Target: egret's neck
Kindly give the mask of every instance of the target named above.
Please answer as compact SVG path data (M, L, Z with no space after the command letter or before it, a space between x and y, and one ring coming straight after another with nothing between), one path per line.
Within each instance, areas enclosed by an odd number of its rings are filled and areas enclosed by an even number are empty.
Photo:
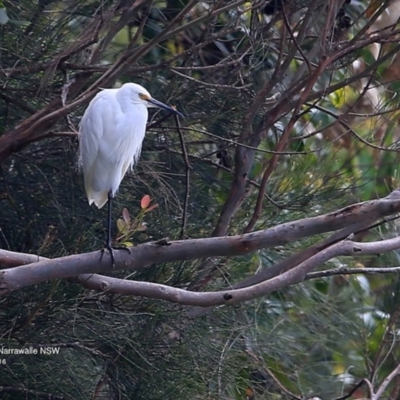
M147 108L145 104L144 103L140 101L136 101L132 100L131 95L131 94L121 89L117 91L116 96L119 103L122 111L125 113L136 114L136 113L146 115L146 120L148 113Z

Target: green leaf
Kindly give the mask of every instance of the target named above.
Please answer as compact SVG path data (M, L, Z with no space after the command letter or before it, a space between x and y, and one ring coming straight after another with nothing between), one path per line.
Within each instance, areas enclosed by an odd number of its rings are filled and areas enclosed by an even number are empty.
M122 219L118 219L117 221L117 225L118 231L122 233L126 233L127 229L127 225L125 221Z

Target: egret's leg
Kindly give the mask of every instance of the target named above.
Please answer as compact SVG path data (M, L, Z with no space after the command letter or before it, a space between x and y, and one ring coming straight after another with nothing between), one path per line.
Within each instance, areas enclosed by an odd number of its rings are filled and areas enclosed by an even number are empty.
M107 236L105 248L101 251L101 256L100 261L102 258L105 250L107 249L109 252L111 257L112 265L113 269L115 267L114 248L115 250L119 250L121 249L126 250L130 253L129 249L125 247L113 247L112 244L112 239L111 228L112 224L111 209L111 205L113 197L111 190L108 193L108 217Z
M112 250L112 244L111 227L112 223L111 219L111 203L113 198L111 190L108 193L108 219L107 236L106 247L110 252L112 258L113 264L114 266L114 262Z
M107 232L107 236L106 241L105 248L101 250L101 254L100 261L102 260L104 253L105 250L108 250L110 254L112 263L112 265L113 269L115 265L115 261L112 244L111 227L111 203L113 198L111 190L108 193L108 203Z

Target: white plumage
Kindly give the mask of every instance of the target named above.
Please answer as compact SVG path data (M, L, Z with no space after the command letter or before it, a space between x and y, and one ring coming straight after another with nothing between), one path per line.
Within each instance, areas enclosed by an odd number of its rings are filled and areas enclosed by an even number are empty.
M109 191L114 196L128 168L133 166L138 159L140 154L148 116L146 101L140 98L138 94L151 98L147 90L136 84L130 83L124 85L119 89L106 89L97 94L88 107L81 121L80 128L80 160L84 175L86 192L89 204L95 203L98 208L102 208L107 201Z
M118 89L105 89L98 93L90 103L83 116L80 125L80 163L82 167L85 180L85 187L89 204L95 203L98 208L102 208L107 201L109 192L114 196L128 168L133 166L139 158L148 118L148 107L159 107L180 115L176 110L152 98L148 91L140 85L133 83L127 83Z
M80 125L80 164L84 173L85 188L89 204L93 203L99 208L103 207L105 203L109 201L107 248L111 250L110 226L111 212L111 200L115 195L124 176L128 169L136 163L140 155L143 139L144 139L149 107L157 107L165 109L178 115L182 115L174 109L152 98L148 91L140 85L133 83L127 83L118 89L105 89L98 93L90 103L83 116Z

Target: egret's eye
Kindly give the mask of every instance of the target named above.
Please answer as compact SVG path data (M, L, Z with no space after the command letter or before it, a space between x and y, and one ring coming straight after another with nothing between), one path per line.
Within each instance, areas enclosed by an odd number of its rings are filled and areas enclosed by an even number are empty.
M142 100L146 100L147 98L147 96L145 94L141 93L139 93L139 98Z

